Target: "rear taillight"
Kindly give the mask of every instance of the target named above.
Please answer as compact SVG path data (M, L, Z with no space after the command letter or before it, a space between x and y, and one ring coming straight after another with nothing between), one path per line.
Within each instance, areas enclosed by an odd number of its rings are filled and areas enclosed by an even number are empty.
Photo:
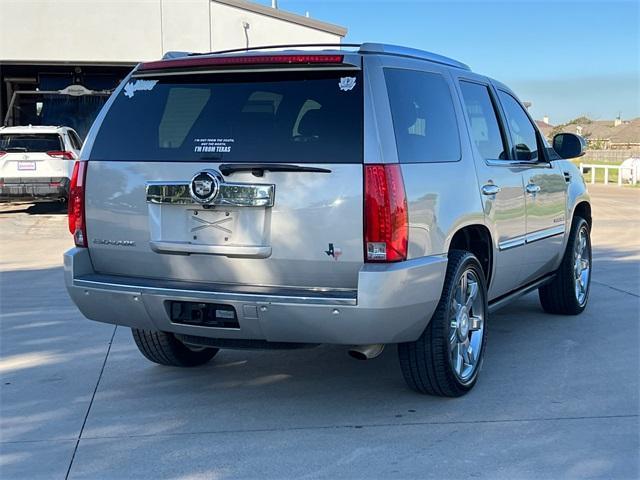
M365 165L364 170L365 175L364 198L364 236L365 258L367 262L393 262L406 260L408 244L408 208L400 164L376 165Z
M74 160L76 156L72 153L74 152L66 151L50 151L46 152L48 156L56 158L70 160Z
M5 151L0 151L0 157L1 157L7 154L7 152Z
M69 230L73 236L76 247L87 247L87 241L85 211L85 185L88 162L84 161L77 161L74 165L71 181L68 203L68 212Z
M187 68L213 66L257 65L264 64L334 64L343 62L343 55L312 54L306 55L295 55L288 54L284 55L265 55L243 56L207 57L198 57L194 56L181 58L148 62L141 64L139 70L150 70L174 68Z

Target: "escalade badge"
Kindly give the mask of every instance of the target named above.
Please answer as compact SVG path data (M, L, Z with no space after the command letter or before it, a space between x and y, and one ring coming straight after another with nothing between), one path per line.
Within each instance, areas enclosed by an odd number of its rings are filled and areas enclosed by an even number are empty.
M192 179L189 185L190 196L198 203L205 204L209 203L214 200L218 193L220 188L220 179L217 173L209 170L205 170L196 174Z

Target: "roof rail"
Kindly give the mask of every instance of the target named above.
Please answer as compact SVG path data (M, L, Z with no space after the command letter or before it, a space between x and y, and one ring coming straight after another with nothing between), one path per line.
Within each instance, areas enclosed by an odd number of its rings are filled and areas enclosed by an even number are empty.
M308 48L319 47L360 47L361 44L331 43L314 43L312 44L290 44L268 45L222 50L203 53L188 53L189 56L202 55L224 54L229 53L245 52L269 49L297 48L302 47Z
M359 53L364 53L387 54L420 59L467 70L471 70L469 66L463 63L453 59L437 54L422 50L394 45L377 43L364 43L360 46Z

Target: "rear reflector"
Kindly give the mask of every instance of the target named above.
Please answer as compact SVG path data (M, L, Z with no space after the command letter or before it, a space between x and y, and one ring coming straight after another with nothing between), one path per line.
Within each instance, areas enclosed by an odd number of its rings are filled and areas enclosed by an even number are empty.
M48 156L56 158L64 159L69 160L74 160L76 156L72 153L74 152L66 151L50 151L46 152Z
M149 70L217 66L249 65L272 64L333 64L342 63L343 59L343 55L261 55L259 56L242 56L220 57L188 57L175 59L155 61L143 63L139 68L141 70Z
M76 161L74 165L71 181L68 203L68 213L69 231L73 236L76 247L87 247L87 240L85 214L85 185L88 162L84 161Z
M364 236L365 258L367 262L394 262L406 260L408 244L408 208L400 164L376 164L374 165L365 165L365 179Z

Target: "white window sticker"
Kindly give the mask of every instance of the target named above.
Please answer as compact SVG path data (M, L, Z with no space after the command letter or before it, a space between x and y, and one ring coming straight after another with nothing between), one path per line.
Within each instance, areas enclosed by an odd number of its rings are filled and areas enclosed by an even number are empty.
M227 153L231 152L231 149L235 140L232 138L197 138L193 140L195 144L194 149L194 153Z
M150 91L154 88L158 81L159 80L135 80L137 81L127 83L124 88L124 95L129 98L133 97L136 91Z
M341 77L339 82L339 86L340 90L345 91L349 91L353 89L355 87L356 83L356 78L354 77Z

